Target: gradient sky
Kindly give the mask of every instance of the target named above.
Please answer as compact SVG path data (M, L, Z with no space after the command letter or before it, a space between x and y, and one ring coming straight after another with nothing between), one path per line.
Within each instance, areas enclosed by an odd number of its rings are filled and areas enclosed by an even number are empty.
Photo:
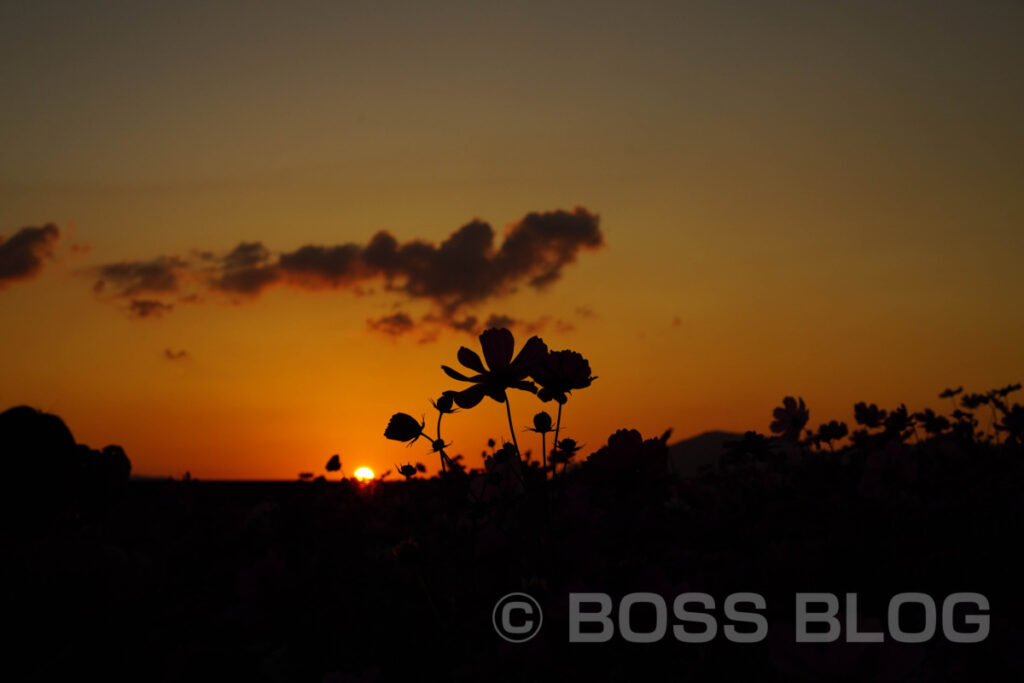
M80 443L124 445L136 473L211 478L293 478L339 453L347 473L364 464L379 471L409 460L438 465L423 443L408 449L381 436L391 412L430 413L429 399L456 385L440 372L462 344L478 349L476 338L447 328L426 344L419 329L397 337L369 330L367 320L401 311L419 319L437 306L367 282L365 290L279 286L239 301L217 296L142 320L93 287L97 266L207 251L223 256L241 242L261 242L275 255L309 245L364 244L381 229L400 239L438 243L476 217L502 232L528 214L582 206L599 216L604 248L580 251L550 286L491 297L465 313L510 315L519 344L528 336L523 321L547 322L539 333L552 346L584 353L599 379L566 405L566 434L597 448L616 427L634 427L653 437L671 426L680 438L708 429L767 429L772 408L791 393L807 400L812 423L851 418L854 401L941 407L936 394L948 385L981 391L1024 379L1024 43L1022 2L431 2L40 2L0 2L0 235L9 240L23 228L54 223L61 237L38 271L0 283L0 408L25 403L62 415ZM449 420L444 437L475 466L485 439L508 437L503 408L490 400ZM511 395L514 416L524 427L542 404L522 392Z

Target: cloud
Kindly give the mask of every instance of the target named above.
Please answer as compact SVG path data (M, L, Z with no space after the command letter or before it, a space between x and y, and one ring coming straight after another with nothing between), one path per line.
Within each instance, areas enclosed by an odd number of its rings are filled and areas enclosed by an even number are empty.
M213 289L236 294L255 295L280 278L280 273L275 265L271 263L272 257L268 249L260 242L242 242L224 257L219 260L219 272L209 280L209 284ZM217 261L216 257L208 256L206 260Z
M187 359L188 353L183 349L176 351L170 348L165 348L163 356L168 360L174 361Z
M44 260L51 257L60 237L59 229L53 223L38 227L24 227L7 240L0 236L0 289L10 283L31 278L38 274L43 266Z
M128 311L133 317L142 318L159 318L173 309L173 304L167 304L158 300L143 300L135 299L130 301Z
M422 317L417 325L421 329L432 331L426 338L432 340L437 337L436 330L446 328L465 333L471 336L477 336L486 329L494 327L503 327L521 331L530 335L540 333L550 328L562 334L576 330L575 325L570 322L560 319L554 319L547 314L531 320L517 318L501 313L492 313L483 321L475 315L469 315L461 319L429 314Z
M514 327L517 321L513 318L507 315L501 314L491 314L484 324L484 328L509 328Z
M125 261L96 267L94 291L111 300L133 300L129 310L138 317L153 317L171 310L169 301L206 300L206 294L223 294L235 301L251 300L270 287L291 287L306 290L347 290L360 297L379 293L373 282L383 283L382 292L430 303L435 311L417 323L405 312L368 321L368 328L393 335L401 334L420 324L438 324L462 331L476 331L479 319L470 310L492 299L514 293L521 285L543 291L561 278L565 267L575 262L580 253L605 246L597 215L580 206L570 211L531 212L506 229L499 245L492 225L475 218L438 243L415 239L402 242L386 231L377 232L364 244L306 245L274 255L261 241L243 241L225 255L194 248L187 257L163 256L146 261ZM144 310L134 304L143 295L148 303L161 302L165 307L149 306Z
M162 257L146 261L125 261L103 265L95 269L98 277L93 286L95 292L113 291L114 296L129 298L142 294L166 294L178 291L189 268L189 263L177 257Z
M461 320L450 319L446 321L450 328L459 331L467 332L471 334L475 334L478 327L478 317L471 315ZM423 320L426 322L431 322L444 323L446 320L436 317L428 317Z
M511 292L520 281L540 290L559 279L565 266L575 261L581 250L600 248L604 243L598 224L598 216L581 207L572 210L530 214L509 228L500 247L495 248L495 230L487 223L475 219L461 227L438 245L419 240L401 243L387 231L377 232L366 244L308 245L280 254L275 263L261 243L240 243L230 254L219 261L221 270L212 281L214 288L235 293L256 294L271 285L281 283L305 289L355 289L362 283L375 278L383 278L389 291L402 292L410 297L433 300L450 316L466 305Z
M413 330L416 324L410 315L403 312L397 312L391 315L386 315L376 319L367 320L367 325L370 330L392 336L399 336Z

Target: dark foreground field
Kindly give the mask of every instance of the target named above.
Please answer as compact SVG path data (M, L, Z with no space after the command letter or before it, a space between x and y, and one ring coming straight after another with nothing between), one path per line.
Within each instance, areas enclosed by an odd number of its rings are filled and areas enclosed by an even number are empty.
M1024 601L1020 587L1024 460L1020 446L940 434L916 444L881 431L839 451L748 439L699 475L683 479L668 470L665 443L623 430L576 468L547 480L535 462L525 467L494 453L485 472L368 485L345 481L250 483L133 481L106 505L44 520L8 518L8 653L4 664L27 680L132 679L142 681L405 681L430 677L437 680L688 680L835 681L1018 680L1024 671ZM948 643L941 628L925 643L844 644L815 644L794 642L794 595L814 591L858 594L861 630L885 631L889 597L904 591L926 592L938 603L959 590L981 593L990 601L990 635L981 643ZM603 644L568 643L568 594L599 591L618 598L634 590L660 594L670 606L668 636L655 644L633 644L617 635ZM529 593L544 607L543 630L527 644L506 643L492 628L492 610L499 597L514 590ZM683 644L673 638L672 598L690 590L714 595L720 635L706 644ZM734 592L757 592L766 598L767 639L736 645L723 638L721 601ZM654 608L634 608L633 630L652 630ZM905 631L920 629L919 613L907 610Z

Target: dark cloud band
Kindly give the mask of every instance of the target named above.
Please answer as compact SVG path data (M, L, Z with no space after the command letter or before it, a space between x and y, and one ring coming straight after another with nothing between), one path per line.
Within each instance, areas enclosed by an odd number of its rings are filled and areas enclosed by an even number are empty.
M360 294L368 281L383 280L385 291L401 293L411 299L425 299L436 305L439 318L454 329L476 327L469 317L455 321L460 310L515 291L521 285L542 290L558 280L566 266L575 262L582 251L598 249L605 244L597 215L580 206L570 211L534 212L508 227L499 246L494 229L487 223L476 219L459 228L438 245L418 239L402 243L385 230L377 233L365 244L311 245L274 255L260 242L242 242L223 257L207 251L192 251L192 258L162 257L150 260L107 264L96 269L96 291L116 300L128 301L141 299L164 303L168 308L130 306L129 311L142 318L170 311L169 296L179 302L196 297L199 292L218 292L240 299L251 298L274 286L288 286L307 290L344 289ZM396 335L411 330L416 323L387 316L369 322L370 328Z
M6 240L0 235L0 289L13 282L28 279L38 274L44 265L44 261L52 255L60 236L59 229L53 223L38 227L24 227Z

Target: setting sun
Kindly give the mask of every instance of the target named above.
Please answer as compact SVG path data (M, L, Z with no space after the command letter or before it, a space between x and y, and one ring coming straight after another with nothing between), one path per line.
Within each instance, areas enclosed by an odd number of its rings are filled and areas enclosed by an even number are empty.
M359 467L354 473L355 478L360 481L369 481L374 479L375 475L372 469L365 467Z

